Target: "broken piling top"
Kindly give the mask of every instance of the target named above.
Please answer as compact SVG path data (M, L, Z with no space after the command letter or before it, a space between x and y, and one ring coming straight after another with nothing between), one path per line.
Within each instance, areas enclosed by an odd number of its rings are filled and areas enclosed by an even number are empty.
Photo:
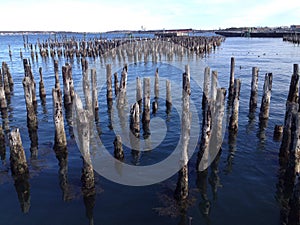
M123 160L124 158L124 154L122 144L122 140L120 135L117 135L115 138L114 143L113 141L114 147L114 157L119 160Z
M22 142L19 130L20 129L16 128L11 131L9 136L10 152L10 161L11 169L13 176L17 176L26 175L29 173L28 167L25 154L24 149L22 145Z
M271 96L272 84L273 74L271 73L266 73L265 78L263 89L263 93L261 105L260 112L259 116L260 120L263 119L268 119L269 115L269 111Z

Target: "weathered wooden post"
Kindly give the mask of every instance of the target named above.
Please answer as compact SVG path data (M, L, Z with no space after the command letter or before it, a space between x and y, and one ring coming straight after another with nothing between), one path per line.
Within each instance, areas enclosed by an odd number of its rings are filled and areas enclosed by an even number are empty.
M40 77L39 86L39 95L43 106L44 104L45 106L46 100L46 93L44 85L43 77L42 72L42 67L39 67L39 73Z
M106 75L107 91L107 103L109 107L110 105L111 107L113 98L112 85L112 73L111 64L107 64L106 67Z
M12 174L14 176L19 176L28 175L29 172L25 154L24 149L22 145L22 142L19 130L17 127L10 132L9 140L10 144L10 162Z
M280 160L283 164L287 164L290 152L292 141L292 126L296 124L296 116L299 108L298 103L292 102L287 102L286 105L286 109L285 120L283 130L283 135L279 153Z
M0 87L0 107L1 111L4 110L8 109L7 108L7 103L5 94L4 89L1 85Z
M252 74L251 89L251 93L249 105L249 117L253 117L255 115L253 115L255 111L257 106L258 84L258 75L259 69L257 67L253 67L252 70Z
M54 60L54 66L55 80L55 88L61 89L60 88L59 76L58 71L59 67L58 64L58 60Z
M77 120L78 124L77 125L79 137L80 146L80 150L83 157L83 164L81 180L82 182L82 190L85 195L90 195L95 194L95 188L94 173L91 159L90 154L90 112L86 110L77 106L78 114Z
M238 119L239 105L239 101L240 93L241 83L240 79L235 79L234 84L234 90L233 99L232 112L230 117L229 126L229 130L235 132L237 132L238 128Z
M268 119L269 115L269 111L271 95L272 84L272 80L273 76L272 73L268 73L265 75L265 79L263 89L263 93L262 100L259 117L260 120L264 120Z
M25 154L19 130L20 129L16 128L11 131L9 136L10 150L10 165L12 173L12 175L14 179L14 183L18 196L19 201L21 206L22 212L26 213L29 211L30 205L30 191L28 179L29 175L29 171Z
M122 161L123 161L124 157L124 154L122 144L121 136L117 135L115 138L114 143L113 141L114 147L114 157L119 160Z
M294 64L293 71L293 75L292 73L290 84L288 96L287 101L292 102L298 103L299 93L298 94L299 89L298 84L299 86L299 69L298 64Z
M83 74L83 91L85 99L85 109L88 110L90 116L90 120L93 115L92 100L90 88L90 81L88 75L88 71L84 71ZM90 122L92 122L91 120Z
M131 108L130 113L131 114L130 121L130 129L133 134L135 137L139 137L140 133L140 109L138 103L134 103Z
M235 77L234 79L235 75L234 77L235 62L235 58L233 57L231 57L231 61L230 74L229 86L228 91L228 99L232 101L229 102L232 102L233 94L234 96L234 85Z
M166 80L166 111L168 115L171 111L172 105L172 101L171 86L171 82L170 80Z
M300 224L300 177L298 177L298 182L297 180L291 197L291 198L289 202L289 206L290 210L288 218L289 224L294 225Z
M143 92L144 96L143 101L143 112L142 119L144 134L144 136L146 136L150 135L150 126L149 128L150 122L150 79L149 77L145 77L143 80Z
M33 97L34 95L32 87L33 86L32 81L30 78L31 77L24 77L23 82L24 93L25 101L26 105L27 113L28 126L30 130L33 129L37 129L37 117L35 111L34 102Z
M118 74L116 71L114 74L114 86L115 96L118 96L119 92L119 87Z
M55 148L66 148L67 144L66 136L64 126L63 114L62 109L62 95L61 90L57 88L53 88L52 90L53 106L53 118L55 125Z
M218 72L216 71L212 71L211 78L211 101L214 102L216 101L217 92L218 84ZM215 106L213 105L212 105L210 106Z
M182 137L182 153L180 161L181 170L178 173L178 177L177 184L174 195L175 199L179 200L180 201L187 199L189 190L188 185L188 148L190 137L190 130L191 114L189 109L190 103L190 96L191 92L190 83L190 76L188 67L186 67L186 71L183 75L183 79L182 102L182 119L181 123Z
M95 121L99 121L99 116L98 112L99 108L98 97L97 82L97 78L96 69L91 69L91 75L92 91L92 104L93 112L95 119Z
M158 69L157 67L155 74L154 90L154 95L155 99L158 99L159 97L159 76Z
M127 80L127 65L125 65L121 74L121 78L120 83L119 93L117 101L117 106L120 107L124 106L126 102L126 96Z
M210 68L208 67L206 67L204 73L203 89L202 104L202 110L204 110L206 108L206 104L207 105L210 98Z
M142 83L140 77L136 77L136 101L139 105L140 112L142 109L143 96L142 89Z

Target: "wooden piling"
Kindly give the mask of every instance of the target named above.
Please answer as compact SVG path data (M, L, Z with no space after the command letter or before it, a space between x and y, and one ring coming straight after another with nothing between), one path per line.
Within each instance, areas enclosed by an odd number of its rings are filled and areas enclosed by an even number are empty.
M139 104L140 112L142 109L143 96L142 89L142 83L140 77L136 77L136 102Z
M143 80L143 109L142 120L144 133L145 135L149 135L150 134L150 130L149 126L150 122L150 79L149 77L145 77Z
M37 117L35 111L33 96L34 96L33 90L32 85L33 87L32 80L31 81L30 77L24 77L23 82L24 94L26 106L27 112L28 126L29 124L30 129L36 129L37 127Z
M287 101L292 102L299 103L298 101L299 95L298 91L299 89L298 84L299 86L299 69L298 64L294 64L293 71L293 75L292 73L290 84L288 96Z
M65 108L69 108L67 107L72 104L74 96L74 84L72 76L72 66L67 63L66 62L65 66L62 66L63 88L64 92L64 104Z
M170 80L166 80L166 111L168 115L171 112L172 102L171 84L171 81Z
M119 87L118 74L116 71L114 74L114 86L115 96L118 96L119 92Z
M124 158L124 154L122 145L122 141L121 136L117 135L115 138L114 143L113 141L114 147L114 157L119 160L122 161Z
M81 178L82 186L82 190L85 196L86 195L90 195L95 193L95 187L94 174L93 167L90 155L90 125L89 127L90 121L90 113L88 110L84 110L84 109L77 106L78 114L77 120L78 124L77 124L79 140L80 144L80 150L83 157L83 165Z
M263 89L263 93L261 105L259 117L260 120L263 120L268 119L269 115L269 110L271 97L272 81L273 77L272 73L268 73L265 75L265 79Z
M107 91L107 102L108 102L112 101L113 97L112 86L112 73L111 64L107 64L106 67L106 75Z
M158 69L157 67L155 74L154 90L154 95L155 99L158 99L159 97L159 76Z
M1 85L0 87L0 110L6 110L7 108L7 103L5 94L4 89Z
M58 70L59 66L58 68L58 60L54 60L54 66L55 80L55 88L61 89L60 88L59 75Z
M231 57L230 75L229 85L228 92L228 99L233 99L234 91L234 82L235 80L234 76L235 62L235 58L233 57Z
M66 136L64 126L63 114L62 109L62 95L61 90L57 88L53 88L52 90L53 106L53 118L55 126L55 147L58 148L66 148L67 144Z
M117 106L120 107L124 106L126 102L126 96L127 80L127 66L125 65L122 71L121 75L120 84L119 93L117 101Z
M233 100L232 110L229 123L229 130L235 132L237 132L238 128L238 119L239 105L239 101L240 93L241 83L240 79L235 79L234 83L234 87Z
M249 115L253 114L255 111L257 106L258 84L258 75L259 69L257 67L253 67L252 70L252 74L251 89L251 93L249 105Z
M131 117L130 118L130 129L133 134L135 137L139 137L140 133L140 108L138 103L134 103L131 108L130 113Z
M212 71L211 78L211 101L214 102L216 101L217 92L218 84L218 72L216 71Z
M22 145L22 142L19 130L17 127L10 132L9 140L10 144L10 161L11 169L13 176L18 176L27 175L29 172L25 154L24 149Z
M210 68L208 67L206 67L204 71L204 76L203 87L202 104L202 110L204 110L206 106L207 105L210 98Z
M40 77L39 86L39 94L42 104L44 105L46 101L46 93L44 85L43 77L42 72L42 67L39 67L39 73Z
M99 108L98 97L97 82L97 78L96 69L91 69L91 76L92 92L92 103L93 113L96 121L99 121L99 117L98 112Z
M188 148L190 136L191 119L191 115L189 107L190 105L190 96L191 92L190 85L190 76L189 71L187 68L186 71L183 75L183 79L182 102L182 119L181 123L182 139L182 150L180 162L181 169L178 173L178 177L177 184L174 195L175 199L179 200L180 201L187 199L189 190L188 183L188 165L187 167L188 159Z

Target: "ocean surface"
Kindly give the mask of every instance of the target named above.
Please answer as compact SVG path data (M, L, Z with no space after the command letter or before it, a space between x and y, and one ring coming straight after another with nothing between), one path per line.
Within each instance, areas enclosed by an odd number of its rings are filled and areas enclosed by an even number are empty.
M97 195L91 198L84 197L81 190L82 185L81 181L82 159L71 129L65 118L65 127L68 144L68 159L67 169L62 176L58 160L53 149L54 141L54 129L52 99L52 90L55 81L52 57L30 61L38 87L39 76L38 69L42 66L46 93L46 105L42 106L38 95L38 155L36 159L30 156L30 140L27 126L26 109L22 81L24 75L23 62L19 54L21 48L24 58L30 58L30 49L24 48L22 35L0 35L0 62L6 61L14 81L14 89L8 109L10 130L15 127L19 128L29 167L30 176L26 185L16 186L9 168L9 146L6 140L6 159L0 162L0 225L76 225L89 224L102 225L181 224L245 224L280 224L280 205L277 187L279 166L278 157L280 142L273 140L274 125L283 123L289 85L294 63L300 63L299 46L284 42L279 38L227 38L223 44L208 55L177 58L176 56L171 60L162 59L157 62L123 62L106 60L102 58L88 58L90 68L96 68L98 79L100 128L102 132L100 138L103 145L113 155L113 141L118 128L124 128L116 121L119 115L116 109L112 116L116 118L112 123L107 108L105 82L105 65L111 62L113 71L120 75L124 63L128 63L128 106L134 102L136 76L151 77L151 102L153 98L153 88L155 69L159 69L160 80L169 79L172 83L172 94L174 105L169 115L165 113L164 83L160 82L159 108L156 115L151 115L151 124L160 124L152 127L151 140L153 150L141 153L138 159L133 157L128 146L124 145L125 163L138 166L152 165L162 161L172 154L180 136L180 110L176 108L176 101L180 101L181 92L175 87L180 86L185 64L190 64L192 87L191 98L195 107L192 116L198 116L201 128L201 107L203 74L206 66L218 72L219 87L228 87L230 68L230 57L236 57L235 77L242 80L239 113L239 127L235 142L229 139L227 129L219 157L206 172L196 176L197 147L189 162L189 204L185 211L179 210L173 198L177 180L177 173L165 180L148 186L130 186L117 183L95 172L96 187ZM260 128L258 117L264 79L264 75L269 72L273 73L273 84L269 119L264 129ZM259 67L259 79L258 106L253 120L248 119L252 67ZM61 68L68 61L72 66L75 88L80 94L82 74L80 60L70 60L58 57L60 80L62 87ZM38 41L54 38L53 34L28 34L28 42L34 44ZM22 213L22 196L18 195L26 188L28 211ZM77 39L101 37L95 34L76 34ZM9 44L13 57L9 58ZM97 149L93 149L92 156L97 154ZM159 137L162 132L166 133L164 137Z

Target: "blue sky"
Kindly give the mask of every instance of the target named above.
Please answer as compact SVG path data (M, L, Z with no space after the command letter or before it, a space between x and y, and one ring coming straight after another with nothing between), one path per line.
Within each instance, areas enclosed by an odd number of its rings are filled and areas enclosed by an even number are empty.
M128 29L139 30L143 26L146 30L155 29L191 28L196 29L215 29L231 27L248 26L289 26L293 24L300 24L300 0L294 0L214 0L153 0L149 1L137 0L53 0L0 0L0 30L5 31L28 30L80 31L101 32L113 30L119 30Z

